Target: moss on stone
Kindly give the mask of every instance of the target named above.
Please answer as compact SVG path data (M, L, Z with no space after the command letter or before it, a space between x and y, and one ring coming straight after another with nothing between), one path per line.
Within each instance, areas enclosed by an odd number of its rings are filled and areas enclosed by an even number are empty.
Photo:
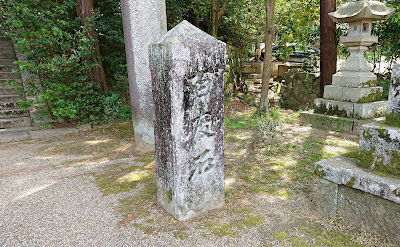
M372 102L381 101L382 99L382 93L378 91L379 92L372 93L359 99L360 100L356 103L368 103Z
M362 86L360 87L375 87L377 85L377 81L375 80L371 80L364 83L359 84Z
M390 164L385 164L383 159L375 159L374 153L376 152L374 147L368 150L364 150L357 152L351 152L341 155L345 157L354 158L359 160L358 166L364 168L377 175L385 177L391 176L394 177L400 177L400 152L394 151L390 154L392 158ZM371 171L373 163L374 165L374 170Z
M365 140L367 140L371 138L371 133L370 135L369 129L363 129L363 131L362 136L363 136Z
M357 180L355 177L352 177L346 184L346 186L353 187L354 185Z
M167 196L170 203L172 200L172 190L171 189L167 191Z
M339 110L338 106L333 106L328 107L324 104L319 105L321 106L315 108L314 112L317 113L321 114L325 114L333 116L337 116L348 117L346 110Z
M390 125L388 126L399 127L400 129L400 114L388 113L386 116L386 124Z
M385 139L386 139L387 135L387 130L384 128L380 128L382 129L377 129L378 135L380 138Z
M370 150L365 150L359 151L359 157L360 162L358 163L360 167L367 169L371 169L371 167L374 161L374 156L375 148L371 148Z

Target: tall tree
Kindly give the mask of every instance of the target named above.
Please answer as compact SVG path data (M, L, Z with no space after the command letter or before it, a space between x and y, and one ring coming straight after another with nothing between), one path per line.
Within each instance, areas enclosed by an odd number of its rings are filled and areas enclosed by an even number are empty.
M332 85L332 75L336 72L337 56L337 40L335 30L335 24L327 14L336 10L336 0L320 0L320 35L321 39L320 44L320 71L321 69L320 92L322 98L324 91L325 85Z
M99 45L97 41L93 48L95 53L96 53L96 58L98 65L98 66L91 69L89 73L90 73L90 79L92 80L100 86L102 92L106 92L108 89L106 81L106 77L102 61L101 59ZM82 24L85 25L88 19L92 18L93 14L94 5L93 4L93 0L76 0L77 4L77 14L82 17ZM97 40L98 36L96 32L91 32L90 35L92 38Z
M268 101L269 83L272 73L271 69L272 57L272 48L274 37L275 30L274 25L274 14L275 0L266 0L266 15L265 38L265 49L263 69L262 82L262 89L259 109L262 111L268 110L269 100Z
M220 20L224 15L226 10L228 6L228 2L224 0L212 0L211 19L211 34L213 37L217 37L217 34Z

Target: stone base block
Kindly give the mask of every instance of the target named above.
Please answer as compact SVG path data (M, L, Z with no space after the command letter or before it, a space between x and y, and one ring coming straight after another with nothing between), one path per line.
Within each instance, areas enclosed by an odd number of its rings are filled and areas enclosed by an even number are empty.
M394 175L400 176L400 128L391 127L372 124L367 124L362 126L361 125L360 134L360 165L363 167L382 172Z
M315 112L321 114L325 114L334 116L345 117L360 119L370 119L382 116L384 115L386 108L386 101L381 101L366 103L357 103L338 101L320 98L316 98L314 102L315 102Z
M350 134L359 135L360 133L360 127L365 124L370 123L384 123L384 118L379 118L367 120L363 120L350 118L340 117L314 113L314 111L305 111L300 114L300 125L305 125L310 124L314 128L333 131L342 132Z
M316 172L319 177L318 193L316 202L318 211L323 215L341 217L358 227L362 227L367 230L381 235L396 245L400 244L400 205L400 179L381 177L365 171L357 167L357 160L343 157L336 157L331 159L326 160L316 163Z
M322 98L339 101L343 101L357 103L366 103L380 101L382 100L383 87L354 88L342 87L327 85L324 91L324 97Z
M371 72L354 72L344 71L340 71L333 75L332 81L332 85L334 86L345 87L350 87L354 88L359 87L372 87L376 86L376 84L377 76Z

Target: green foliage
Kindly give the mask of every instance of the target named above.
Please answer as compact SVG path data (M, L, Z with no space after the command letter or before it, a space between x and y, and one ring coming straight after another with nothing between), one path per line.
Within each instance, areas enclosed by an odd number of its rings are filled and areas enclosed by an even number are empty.
M281 116L281 114L279 108L273 108L272 110L266 113L262 114L260 114L260 118L258 122L258 125L259 129L264 136L268 136L272 138L272 139L279 135L283 136L283 132L277 130L282 127L281 126L280 120Z
M225 101L229 101L230 100L235 89L239 87L241 82L241 75L239 71L239 69L241 65L242 59L242 55L239 49L233 46L229 45L227 47L227 59L226 64L227 62L224 84L224 91Z
M126 61L124 41L122 18L121 9L121 4L120 0L98 0L94 2L96 8L99 12L99 16L96 20L96 29L99 35L98 36L102 60L106 75L108 85L110 85L111 90L118 93L123 98L125 102L129 102L129 86Z
M388 0L386 2L388 7L391 7L396 9L395 13L388 20L383 22L379 22L375 24L374 32L379 38L379 42L378 44L381 48L381 52L382 52L381 56L383 56L389 61L393 61L400 57L400 0Z
M11 37L22 53L27 54L27 60L17 62L21 73L28 72L36 77L28 82L24 93L35 101L19 101L25 108L34 103L40 107L48 106L50 115L54 118L59 117L86 122L98 123L118 119L114 116L122 113L120 118L128 118L124 103L114 95L105 95L101 93L99 87L89 78L89 71L98 66L94 46L98 41L91 37L91 33L96 31L94 24L101 15L95 12L94 17L84 22L76 14L76 0L66 0L59 3L49 0L17 0L11 5L2 0L1 14L5 16L5 24L11 30L5 34ZM110 109L111 105L114 109Z

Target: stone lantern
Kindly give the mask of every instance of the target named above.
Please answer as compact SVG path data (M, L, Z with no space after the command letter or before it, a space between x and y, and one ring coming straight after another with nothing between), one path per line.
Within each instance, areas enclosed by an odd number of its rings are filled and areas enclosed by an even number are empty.
M393 14L394 9L386 7L384 3L376 1L360 0L361 1L351 2L343 5L334 12L329 14L332 20L339 23L349 23L348 35L340 37L340 43L348 47L350 54L348 58L333 77L332 84L325 87L323 99L315 99L316 108L314 112L331 115L335 115L352 118L363 119L374 118L385 112L386 101L382 101L382 96L383 88L376 86L376 75L372 73L373 66L364 58L364 52L368 50L368 46L378 42L378 37L371 35L372 21L386 20Z

